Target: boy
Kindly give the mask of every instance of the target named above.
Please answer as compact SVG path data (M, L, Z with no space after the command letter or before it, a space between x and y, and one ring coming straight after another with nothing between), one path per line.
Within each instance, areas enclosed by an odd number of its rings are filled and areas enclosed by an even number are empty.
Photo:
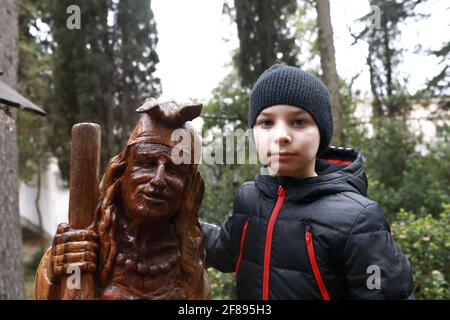
M333 130L333 122L328 92L323 83L310 74L292 66L277 64L268 69L259 78L250 93L248 125L252 128L258 153L265 165L253 181L245 182L236 193L232 212L220 228L203 222L202 227L205 234L206 264L224 272L236 272L237 299L404 299L409 297L413 288L412 276L410 264L399 249L390 233L390 228L378 204L367 198L367 180L363 165L363 158L360 152L346 148L329 147Z

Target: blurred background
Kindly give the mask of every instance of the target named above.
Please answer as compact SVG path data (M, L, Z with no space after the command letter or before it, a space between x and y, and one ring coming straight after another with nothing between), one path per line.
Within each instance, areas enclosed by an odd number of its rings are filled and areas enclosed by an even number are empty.
M365 158L369 182L369 197L380 203L390 223L395 238L413 266L416 295L418 299L450 299L450 150L449 146L450 114L450 4L443 0L263 0L92 0L0 0L0 299L33 299L35 271L43 252L48 246L59 222L67 221L70 131L73 124L86 121L99 123L102 128L102 173L108 160L120 151L137 119L135 111L147 97L156 97L159 101L200 102L204 104L202 116L192 122L204 139L204 147L226 152L228 147L223 142L208 138L214 131L226 136L238 129L246 129L248 93L261 72L276 62L285 62L313 73L324 81L331 93L335 130L332 144L361 150ZM207 188L199 213L201 220L221 224L232 207L235 190L245 181L253 179L259 170L259 165L225 164L201 164L200 169ZM234 275L221 273L211 269L209 275L215 299L234 299Z

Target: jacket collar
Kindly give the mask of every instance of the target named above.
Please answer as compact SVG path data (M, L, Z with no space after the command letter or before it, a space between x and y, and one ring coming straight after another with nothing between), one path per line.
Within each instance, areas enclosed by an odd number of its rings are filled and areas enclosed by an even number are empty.
M279 185L285 188L285 196L287 200L298 201L312 201L317 198L324 195L347 191L356 192L365 196L367 195L367 179L364 167L363 155L358 151L348 148L330 146L326 150L316 161L315 170L318 176L305 178L300 178L284 176L270 176L266 167L262 167L255 179L256 187L266 196L270 198L276 198L278 194Z

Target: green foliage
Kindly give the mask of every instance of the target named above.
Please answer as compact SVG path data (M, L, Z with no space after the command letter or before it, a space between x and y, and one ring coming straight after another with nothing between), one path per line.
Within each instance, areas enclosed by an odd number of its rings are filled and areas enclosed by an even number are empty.
M372 128L353 116L354 107L359 97L352 94L351 84L343 83L342 90L343 107L348 112L344 118L345 145L361 150L364 156L369 183L369 197L380 204L391 225L394 236L402 250L412 263L416 295L417 299L449 299L450 253L449 205L442 205L450 202L450 154L449 141L450 127L444 122L436 122L437 128L436 142L431 145L427 144L408 127L405 120L385 117L372 120ZM439 119L445 119L445 109L440 109ZM422 147L421 153L418 146Z
M369 179L369 197L380 203L388 218L392 219L394 214L402 208L413 212L420 217L429 212L435 216L439 213L442 203L450 202L450 181L449 177L450 167L449 146L447 138L441 136L441 141L434 146L427 146L429 152L424 155L414 150L416 145L420 140L416 140L413 133L406 129L403 123L391 120L386 122L379 127L379 131L363 147L363 153L366 157L367 170ZM442 131L444 135L448 136L448 132Z
M204 153L210 152L208 148L222 153L223 164L208 164L204 163L200 165L200 171L204 179L207 186L200 211L201 218L209 222L219 224L223 222L232 207L235 193L237 189L243 182L253 179L258 171L259 166L256 164L249 164L249 155L246 151L245 160L245 164L237 164L237 140L234 146L227 143L227 137L234 135L236 129L240 129L244 132L248 129L247 120L248 90L241 88L238 82L236 73L232 73L222 81L218 88L214 90L213 97L205 106L203 112L204 124L203 128L204 136L211 133L212 139L211 143L204 138ZM234 164L227 163L227 154L233 154ZM247 149L250 144L247 137L246 143Z
M236 72L232 72L221 82L217 88L213 90L213 98L203 107L202 115L204 120L203 129L205 131L215 128L222 130L226 128L240 129L247 130L248 104L249 90L242 88L239 84L238 76Z
M208 277L213 295L213 299L218 300L225 300L236 299L235 278L233 273L222 273L219 271L212 268L208 268Z
M379 120L373 120L374 132L373 136L367 141L366 148L369 152L365 153L368 165L370 163L370 169L368 169L371 179L378 181L387 187L394 188L398 188L403 180L409 160L417 155L415 147L418 142L417 138L410 132L405 122L389 118L384 118Z
M396 222L391 225L392 232L404 254L408 257L411 262L414 276L415 291L417 299L450 299L450 288L449 284L450 278L450 205L444 205L442 213L438 217L434 217L430 214L418 219L415 214L401 209L397 216Z
M31 258L29 261L25 263L24 267L25 271L25 275L28 276L34 277L35 274L41 260L46 250L46 248L41 248L43 249L37 250L33 253Z
M436 216L440 213L442 204L450 202L450 182L449 175L450 169L449 126L444 122L436 122L437 128L436 142L431 145L424 143L421 135L408 126L408 122L402 117L392 117L372 118L371 123L363 123L354 116L355 105L359 98L358 94L353 95L351 88L351 83L342 83L342 103L345 113L343 120L344 136L343 145L352 147L361 151L365 159L365 165L369 182L368 196L379 203L389 220L393 219L398 211L403 208L420 216L430 213ZM444 120L446 116L445 110L441 110L436 116Z
M341 78L339 82L340 100L342 111L341 117L342 133L340 139L333 138L332 145L345 146L352 146L357 147L365 145L366 139L368 135L368 130L355 115L356 107L358 103L362 103L364 101L359 90L354 90L353 87L354 83L361 74L357 74L352 79L347 81Z
M450 149L448 145L437 148L435 146L427 155L415 157L408 162L404 181L398 190L394 190L395 198L400 199L391 204L394 209L400 207L405 208L406 210L415 212L417 216L422 216L428 212L436 216L440 211L442 203L450 203ZM390 202L386 201L387 205Z
M203 199L199 214L200 218L205 221L216 224L221 224L226 218L232 208L235 194L240 185L246 181L254 179L258 170L254 164L254 166L248 165L203 165L200 166L200 171L207 187Z

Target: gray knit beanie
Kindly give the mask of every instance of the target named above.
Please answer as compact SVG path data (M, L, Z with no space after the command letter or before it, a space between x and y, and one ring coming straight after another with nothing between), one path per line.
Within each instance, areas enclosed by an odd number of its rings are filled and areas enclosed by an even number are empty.
M300 107L309 113L317 124L320 134L320 143L317 155L318 156L328 147L331 141L333 132L333 121L328 90L322 82L308 72L303 71L299 68L282 64L275 64L261 74L251 91L249 102L248 124L251 129L254 126L256 119L262 110L274 105L285 104Z

